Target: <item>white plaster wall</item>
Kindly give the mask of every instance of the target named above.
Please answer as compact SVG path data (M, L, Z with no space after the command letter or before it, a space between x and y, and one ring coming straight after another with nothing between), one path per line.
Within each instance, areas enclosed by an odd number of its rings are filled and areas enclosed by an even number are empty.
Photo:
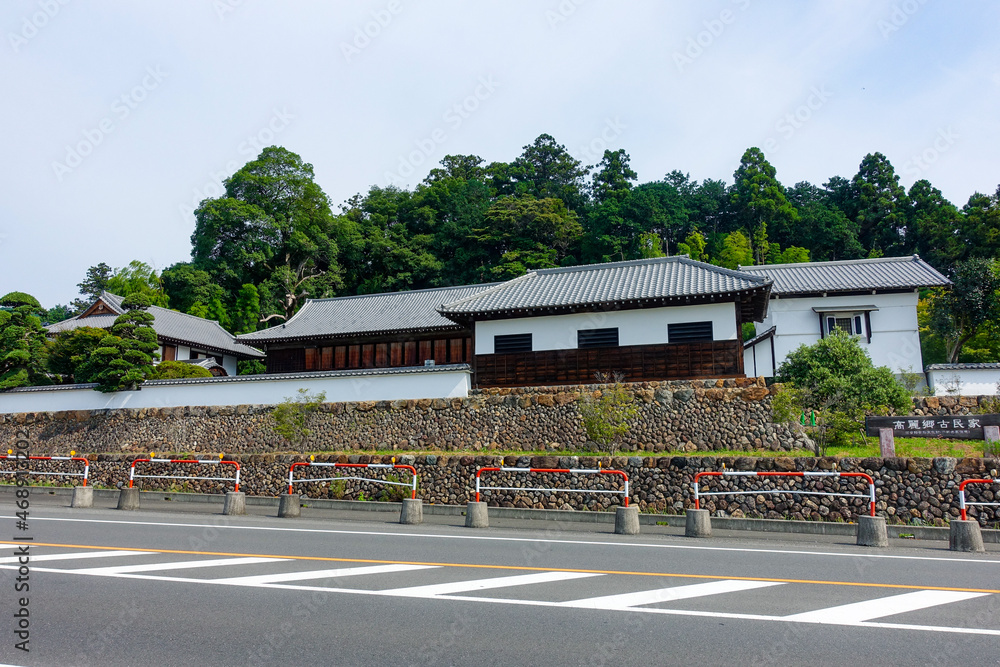
M871 344L862 336L861 342L876 366L887 366L895 373L906 371L920 372L923 368L919 339L916 308L918 300L917 292L897 294L772 299L769 304L769 312L763 323L756 325L759 332L775 325L775 361L779 367L788 354L804 344L811 345L820 339L819 315L813 311L813 307L829 308L843 306L847 311L853 306L875 305L879 310L870 313L872 331Z
M659 344L667 343L667 323L712 321L714 340L732 340L737 338L735 303L725 303L628 310L597 313L582 313L475 322L475 354L494 354L494 335L502 335L532 333L533 351L568 349L577 349L577 330L619 327L619 346Z
M749 377L774 377L774 370L772 363L771 339L766 339L751 347L744 348L744 372ZM777 353L777 348L775 348L775 356Z
M186 384L177 380L145 384L141 390L103 394L91 388L63 389L47 389L42 391L0 392L0 413L45 412L72 410L196 406L220 406L250 404L275 404L295 395L301 387L312 393L326 392L326 402L347 402L406 399L467 397L470 385L470 372L466 370L443 370L430 372L330 377L308 377L260 380L205 379L198 384Z
M223 355L222 365L229 376L236 376L238 373L238 361L236 357L231 355Z
M1000 382L1000 369L958 369L954 370L932 370L927 372L928 382L935 396L952 395L963 395L967 396L984 395L997 395L998 391L997 383Z
M191 359L191 350L189 346L178 345L176 352L176 360L180 361L183 360L187 360Z

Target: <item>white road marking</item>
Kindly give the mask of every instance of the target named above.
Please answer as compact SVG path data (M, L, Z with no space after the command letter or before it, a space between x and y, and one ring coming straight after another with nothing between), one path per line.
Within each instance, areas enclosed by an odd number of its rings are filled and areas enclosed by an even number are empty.
M237 577L215 579L213 583L221 583L252 586L290 581L301 581L375 574L380 574L438 568L439 566L421 565L392 564L384 565L358 567L282 573L265 575Z
M950 591L924 590L893 596L854 603L787 616L786 619L791 621L820 622L826 624L856 624L882 617L895 615L950 603L990 595L985 593Z
M616 610L643 605L737 592L778 585L783 585L783 582L764 582L733 580L720 580L711 582L614 595L603 596L569 601L560 603L564 606L578 608Z
M405 597L434 597L456 593L562 581L599 576L604 576L596 573L559 572L539 572L531 574L465 581L391 589L380 591L385 595Z
M84 552L38 555L30 554L30 562L65 560L84 559L110 557L133 555L152 555L153 552L119 551L98 551L94 552ZM19 557L4 557L0 559L0 564L11 563L19 563Z
M808 622L824 625L829 625L821 620L805 621L788 616L774 616L723 612L682 610L642 607L624 607L614 611L689 617L774 622ZM1000 629L988 629L889 623L863 622L859 621L839 624L872 629L889 629L990 636L1000 637ZM188 578L138 574L114 574L89 572L80 570L63 570L52 568L32 568L36 572L43 572L63 574L78 574L82 573L99 576L110 576L118 578L201 585L240 585L224 583L220 580ZM563 603L550 601L442 595L429 598L439 600L556 608L566 608ZM337 588L275 583L257 585L261 588L294 591L320 591L364 596L393 597L389 591ZM0 565L0 569L17 569L12 565Z
M237 530L373 536L401 538L413 538L559 544L596 546L612 548L649 548L673 550L687 550L813 556L871 559L934 561L953 563L961 562L998 565L1000 561L981 558L911 556L867 553L851 553L793 550L706 546L628 542L615 542L591 540L570 540L546 538L526 538L473 535L450 535L398 532L391 532L256 526L132 521L64 518L60 517L33 517L33 521L53 521L155 526L160 527L200 528L222 530Z
M147 563L136 565L116 566L97 568L88 568L72 570L73 573L84 574L111 575L151 571L159 571L224 566L231 565L235 566L268 562L277 562L290 560L283 558L249 557L230 558L175 562Z

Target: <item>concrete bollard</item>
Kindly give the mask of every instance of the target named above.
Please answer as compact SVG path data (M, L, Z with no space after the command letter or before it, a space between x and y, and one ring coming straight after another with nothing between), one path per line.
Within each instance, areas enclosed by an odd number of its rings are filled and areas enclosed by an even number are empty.
M124 487L120 489L119 501L116 509L123 510L127 510L132 511L140 509L140 494L138 488L130 488Z
M688 537L711 537L712 533L709 511L705 509L686 509L686 522L685 535Z
M858 518L857 541L857 546L876 547L883 548L888 547L888 537L885 517L865 515Z
M467 506L465 526L473 528L485 528L489 527L487 504L483 502L470 501Z
M89 508L93 507L93 486L79 486L74 488L74 492L72 498L71 507L76 508Z
M246 515L245 492L227 492L225 498L223 513L225 515Z
M980 526L977 520L952 520L950 523L949 542L949 549L953 551L972 552L985 552Z
M299 517L301 512L300 494L281 494L279 502L278 517L286 517L290 518Z
M422 523L422 500L418 499L403 499L400 516L400 524L418 524Z
M616 508L614 534L635 535L639 534L640 530L638 511L638 507L634 506L628 507L620 506Z

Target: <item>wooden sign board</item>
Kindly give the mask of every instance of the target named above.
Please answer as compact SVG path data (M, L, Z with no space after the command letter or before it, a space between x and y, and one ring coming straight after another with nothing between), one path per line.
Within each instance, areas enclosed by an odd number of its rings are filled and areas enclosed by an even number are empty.
M1000 426L1000 415L996 414L980 415L918 416L886 417L865 417L866 435L877 437L881 428L891 429L894 437L921 438L984 439L984 426Z

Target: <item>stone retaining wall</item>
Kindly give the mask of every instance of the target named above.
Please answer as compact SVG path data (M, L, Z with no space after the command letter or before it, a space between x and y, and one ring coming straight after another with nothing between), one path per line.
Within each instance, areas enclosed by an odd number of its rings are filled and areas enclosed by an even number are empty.
M541 468L618 468L630 476L630 501L644 511L678 514L693 506L691 491L695 473L725 469L763 471L821 471L866 472L876 481L876 511L891 522L941 526L959 516L958 485L962 480L986 475L997 479L998 459L823 458L679 457L551 457L403 455L396 462L415 466L419 479L418 497L429 503L461 505L474 499L475 475L479 468L499 465ZM868 511L865 499L826 496L758 495L707 497L703 506L720 516L829 521L853 521ZM525 491L490 491L482 499L492 505L522 508L608 510L621 503L621 495ZM867 494L867 483L829 478L703 478L702 491L784 489ZM231 457L242 465L241 490L251 495L273 496L287 492L287 479L290 463L305 458L288 455L258 454ZM621 489L618 477L552 474L483 473L484 486L526 486ZM391 488L408 497L409 489L349 480L343 483L296 483L295 491L311 498L384 499L383 489ZM91 483L106 487L127 486L131 455L99 454L92 462ZM222 493L233 488L231 482L143 479L142 489ZM213 466L210 470L140 463L142 474L228 476L233 473ZM392 457L351 454L316 456L319 462L390 463ZM970 508L968 513L986 527L1000 527L1000 507ZM1000 501L998 486L970 485L967 489L968 500ZM296 479L334 476L334 468L296 468ZM341 474L384 478L384 469L340 469ZM45 483L79 483L71 478L38 478ZM408 474L399 470L394 479L409 482Z
M585 395L600 396L600 385L586 386L480 390L467 398L407 400L324 404L310 422L312 433L301 446L302 451L398 450L437 451L598 451L597 445L587 442L577 404ZM37 453L63 453L71 450L106 453L151 451L253 453L288 451L290 446L272 431L269 415L273 405L241 405L226 407L195 407L0 415L0 443L13 443L18 428L27 426ZM771 423L771 390L758 379L636 383L627 385L641 409L622 445L622 451L788 450L807 447L805 436Z

